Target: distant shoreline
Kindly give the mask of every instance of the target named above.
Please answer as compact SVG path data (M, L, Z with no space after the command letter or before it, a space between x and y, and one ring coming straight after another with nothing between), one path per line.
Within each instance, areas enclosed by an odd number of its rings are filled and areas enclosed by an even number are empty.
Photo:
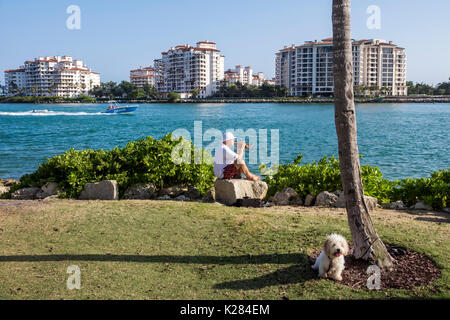
M288 97L286 98L220 98L198 99L181 99L174 102L169 101L166 99L154 100L156 99L142 100L128 100L122 99L116 100L121 103L185 103L189 104L222 103L292 103L305 104L328 103L334 103L334 98L302 98ZM382 99L378 98L355 98L355 103L450 103L450 96L404 96L400 97L382 97ZM45 101L21 101L21 99L16 99L0 98L0 103L11 103L34 104L64 104L69 103L74 104L109 103L108 100L77 101L71 100Z

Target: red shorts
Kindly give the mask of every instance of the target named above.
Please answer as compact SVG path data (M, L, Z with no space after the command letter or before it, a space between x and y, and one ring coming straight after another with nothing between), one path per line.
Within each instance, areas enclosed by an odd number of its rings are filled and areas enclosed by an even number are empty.
M232 179L236 177L237 175L237 178L240 178L240 174L239 170L236 166L235 164L228 164L223 170L223 179Z

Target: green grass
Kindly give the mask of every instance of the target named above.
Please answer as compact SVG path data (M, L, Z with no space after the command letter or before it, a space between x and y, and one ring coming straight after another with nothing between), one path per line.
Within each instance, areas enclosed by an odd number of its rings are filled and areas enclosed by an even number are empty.
M290 299L364 299L396 297L401 298L449 298L450 243L449 216L443 213L413 214L378 209L372 216L378 232L386 242L404 246L425 253L442 268L442 277L430 285L409 290L370 291L353 289L329 280L318 280L308 264L307 256L321 246L326 235L337 231L350 239L346 216L343 209L325 209L298 207L278 207L257 209L228 207L213 204L166 201L88 201L56 200L16 206L6 200L0 202L0 299L280 299L284 296ZM81 271L81 290L69 290L65 287L68 275L65 271L69 265L78 265Z

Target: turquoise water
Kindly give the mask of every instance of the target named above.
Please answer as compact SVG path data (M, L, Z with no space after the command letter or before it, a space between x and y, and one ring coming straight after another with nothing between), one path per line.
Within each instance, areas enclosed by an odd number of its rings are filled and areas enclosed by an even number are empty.
M158 138L179 128L184 128L193 133L194 121L202 120L203 133L209 128L216 128L223 131L227 129L279 129L279 157L281 163L290 162L300 153L304 153L304 161L319 160L324 154L337 155L337 141L334 124L334 105L316 104L268 104L141 104L135 115L105 115L100 113L106 109L106 104L60 104L56 105L0 104L0 178L18 178L25 173L33 172L47 157L61 153L72 147L76 149L93 148L109 149L117 145L124 146L128 141L138 139L148 135ZM435 170L450 167L450 128L450 104L358 104L357 110L359 151L364 155L361 163L379 166L386 177L390 179L427 176ZM43 110L31 114L32 109ZM250 169L257 170L257 165L252 165Z

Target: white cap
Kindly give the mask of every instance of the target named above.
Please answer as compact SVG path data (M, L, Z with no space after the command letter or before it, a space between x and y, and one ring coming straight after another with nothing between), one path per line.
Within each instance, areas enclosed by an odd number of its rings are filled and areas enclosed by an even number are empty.
M235 138L235 137L232 132L227 132L223 134L223 139L222 141L224 142L230 140L234 140Z

